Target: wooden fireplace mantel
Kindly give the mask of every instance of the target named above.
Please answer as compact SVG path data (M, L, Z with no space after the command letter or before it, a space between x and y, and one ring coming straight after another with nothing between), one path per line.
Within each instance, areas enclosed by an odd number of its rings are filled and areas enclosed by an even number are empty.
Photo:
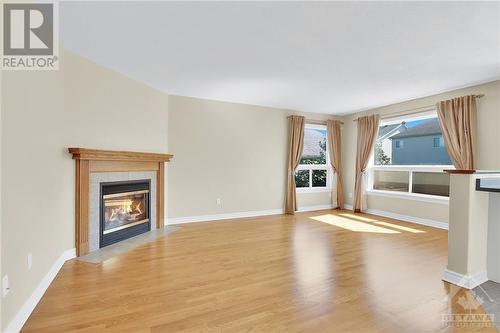
M174 156L169 154L152 153L142 152L119 151L105 150L88 149L80 148L69 148L69 153L73 154L73 159L88 160L97 160L120 161L138 161L161 162L167 162Z
M156 224L157 228L162 228L164 224L164 167L164 163L169 161L174 155L166 154L141 152L119 151L104 150L77 148L68 148L69 152L76 163L75 210L75 235L77 256L81 256L89 253L89 188L90 174L100 172L119 172L142 171L155 171L157 176L156 193L156 213L157 219Z

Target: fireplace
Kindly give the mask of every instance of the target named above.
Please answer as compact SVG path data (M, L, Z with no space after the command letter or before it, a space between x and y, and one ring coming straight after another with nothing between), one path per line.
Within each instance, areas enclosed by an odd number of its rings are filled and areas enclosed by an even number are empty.
M133 231L137 228L154 229L164 228L164 191L165 165L174 155L167 154L144 152L120 151L103 150L79 148L69 148L68 150L75 162L75 245L78 257L99 249L102 243L101 237L105 236L104 244L111 244L109 238L114 234L118 236L123 232ZM104 235L102 225L105 219L103 209L103 185L113 185L104 183L123 181L142 180L149 179L150 185L149 189L150 193L147 197L149 209L147 211L149 222L142 223L119 230L115 230ZM132 192L136 190L122 190L111 194L122 192Z
M101 248L151 230L150 211L150 180L125 181L100 183L100 232L99 245Z

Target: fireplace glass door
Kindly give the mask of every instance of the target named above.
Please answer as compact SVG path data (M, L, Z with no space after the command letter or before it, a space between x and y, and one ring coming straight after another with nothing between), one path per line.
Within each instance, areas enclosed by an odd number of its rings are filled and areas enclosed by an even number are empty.
M149 181L136 181L109 183L101 183L101 227L100 246L103 247L150 230L150 206L149 202L150 192L150 185Z
M107 234L143 223L147 223L149 220L147 217L147 196L149 192L148 190L142 190L130 192L104 195L104 227L103 234Z

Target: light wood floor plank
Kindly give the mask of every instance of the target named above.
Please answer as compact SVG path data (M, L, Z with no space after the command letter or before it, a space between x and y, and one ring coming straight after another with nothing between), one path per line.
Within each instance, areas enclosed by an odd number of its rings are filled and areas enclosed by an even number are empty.
M497 332L493 327L474 327L460 328L443 326L442 315L468 313L460 306L470 293L440 280L447 261L447 232L436 229L369 215L342 211L329 210L319 212L299 213L294 216L283 215L182 225L178 231L99 264L94 264L73 260L66 263L23 328L23 332L203 332L207 333L272 332ZM470 312L484 314L476 303Z

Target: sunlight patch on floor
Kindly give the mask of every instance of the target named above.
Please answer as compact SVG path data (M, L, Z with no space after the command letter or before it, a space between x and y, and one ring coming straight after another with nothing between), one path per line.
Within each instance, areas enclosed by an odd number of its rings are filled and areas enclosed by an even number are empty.
M311 219L356 232L361 232L382 233L391 234L400 233L400 231L415 233L426 233L425 231L413 228L378 220L376 219L362 216L348 213L342 213L337 215L329 214L318 216L310 217Z
M323 215L310 217L311 219L345 229L356 232L378 233L391 234L398 234L401 232L390 229L385 228L371 224L350 219L346 218L336 215L328 214Z
M342 213L338 215L348 218L359 220L365 222L374 222L379 221L372 218L369 218L348 213Z
M425 233L425 231L409 227L407 227L387 222L378 220L373 218L370 218L353 214L347 213L343 213L339 214L339 215L344 217L365 222L371 222L375 224L384 226L396 229L413 233Z
M375 224L393 228L412 233L425 233L425 231L420 230L408 227L398 225L386 222L380 221L376 221L378 222L374 222Z

